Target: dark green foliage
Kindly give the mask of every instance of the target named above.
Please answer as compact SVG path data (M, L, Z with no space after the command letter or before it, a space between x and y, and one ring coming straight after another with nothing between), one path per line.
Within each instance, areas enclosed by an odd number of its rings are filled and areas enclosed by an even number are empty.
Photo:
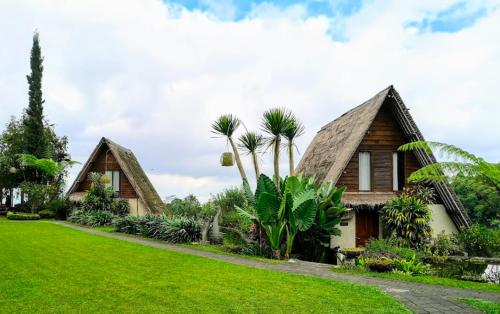
M82 202L81 209L84 211L108 211L114 214L122 216L129 213L130 207L128 201L123 199L119 199L115 197L112 188L106 186L108 178L98 173L89 173L89 178L91 182L91 186L85 195Z
M415 254L411 259L400 259L394 260L393 266L394 270L401 272L405 274L415 276L428 274L430 270L430 265L427 265L420 261Z
M182 243L195 242L201 240L201 233L202 221L196 218L184 217L175 217L171 218L164 215L159 216L147 215L142 217L126 216L115 220L115 225L116 231L121 232L145 236L173 243Z
M469 216L473 222L487 226L487 227L500 228L500 193L492 186L484 183L484 180L477 176L472 176L458 175L452 178L451 185L465 208ZM496 165L500 168L500 163Z
M69 221L77 224L90 226L94 227L99 226L107 226L112 225L113 220L117 217L109 211L76 211L68 218L68 222Z
M392 239L399 242L399 244L416 248L420 248L427 244L431 236L431 226L430 228L431 215L430 210L427 205L415 196L403 194L398 197L392 199L385 205L381 211L383 221L386 229Z
M44 208L51 198L55 197L57 193L54 186L45 184L41 184L29 182L23 182L20 187L26 197L25 203L24 204L30 212L35 213Z
M447 235L444 231L438 235L434 238L432 242L425 250L425 252L435 259L441 259L450 255L459 255L461 254L459 246L455 243L453 235Z
M20 213L8 212L6 216L8 220L39 220L40 218L41 217L37 214L24 213Z
M332 234L338 234L336 227L345 211L340 200L345 189L336 189L332 184L324 182L320 185L314 184L314 178L307 178L291 176L282 180L279 191L269 177L261 175L258 181L255 195L248 194L248 204L255 204L247 209L237 208L240 213L254 222L263 230L270 246L273 250L275 257L280 258L282 244L285 237L285 256L290 257L296 235L300 232L304 233L314 227L316 231L308 237L303 237L302 247L317 245L327 247L323 244L329 242L323 236L328 237Z
M115 199L112 206L111 210L115 215L122 216L128 215L130 211L130 205L127 199Z
M173 214L174 216L178 216L195 217L200 214L201 208L201 204L198 200L194 195L190 194L183 199L175 198L171 201L166 204L167 210Z
M365 260L365 264L368 269L372 271L379 272L387 272L392 271L394 262L392 259L383 257L381 258L368 258Z
M457 244L461 249L469 254L469 256L498 257L500 256L500 229L489 229L476 223L467 229L464 229L454 237Z
M51 210L47 209L45 209L38 212L40 218L45 219L51 219L55 217L55 212Z
M35 33L33 37L33 43L30 62L31 72L27 77L29 88L29 103L23 118L24 132L25 141L24 142L24 153L31 154L38 158L47 157L48 142L45 133L44 123L43 104L44 102L42 94L43 59L39 42L39 34Z
M73 207L71 202L67 199L54 199L47 204L47 209L48 209L54 212L56 220L57 219L62 220L66 220L69 215L71 212L72 207Z
M366 248L366 255L371 256L387 256L395 259L399 258L403 259L410 260L414 257L413 256L417 255L417 251L407 247L403 247L399 245L393 241L385 239L372 239L367 243Z

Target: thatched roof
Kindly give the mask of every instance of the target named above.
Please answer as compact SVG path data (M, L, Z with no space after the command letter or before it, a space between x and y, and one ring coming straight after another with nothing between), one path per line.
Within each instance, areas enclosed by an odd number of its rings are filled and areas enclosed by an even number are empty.
M395 88L391 85L360 105L352 109L333 121L321 128L307 149L297 168L297 172L301 173L307 176L315 175L321 181L325 180L336 183L354 154L384 103L390 105L396 120L409 141L425 140ZM458 227L470 225L470 220L457 197L449 185L445 183L435 183L435 188L442 200L451 218ZM428 165L436 162L434 154L421 150L414 152L417 159L422 166Z
M380 205L383 205L396 196L396 192L345 192L342 199L343 203L349 207L364 205L367 205L373 207Z
M76 191L79 184L87 179L87 176L92 162L95 161L102 146L105 145L109 148L123 172L133 187L135 191L144 204L148 213L158 213L163 212L164 204L144 171L132 151L108 139L103 137L97 145L70 188L67 193L68 195Z

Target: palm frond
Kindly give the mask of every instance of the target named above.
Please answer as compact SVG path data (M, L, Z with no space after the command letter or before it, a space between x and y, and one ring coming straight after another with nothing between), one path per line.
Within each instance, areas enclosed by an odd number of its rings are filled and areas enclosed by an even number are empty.
M240 126L241 122L237 117L231 114L226 114L219 117L213 122L211 126L212 130L212 133L222 136L231 137L233 134L238 128Z
M265 140L263 136L254 132L246 132L239 137L238 142L238 147L243 150L248 154L255 153L253 152L260 153L262 148L265 144Z
M290 122L290 117L292 116L291 112L287 109L283 108L274 108L264 112L263 117L263 121L262 119L261 126L262 130L270 135L275 138L280 136L284 133Z
M288 117L288 122L286 127L282 134L289 142L293 142L295 138L296 138L304 134L305 128L303 124L292 114Z

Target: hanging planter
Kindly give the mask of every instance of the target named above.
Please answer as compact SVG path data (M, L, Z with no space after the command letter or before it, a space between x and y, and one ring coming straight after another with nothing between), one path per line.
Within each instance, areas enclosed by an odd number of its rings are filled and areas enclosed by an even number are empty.
M230 167L234 165L234 161L233 154L232 152L226 152L222 153L220 161L222 166L226 167Z

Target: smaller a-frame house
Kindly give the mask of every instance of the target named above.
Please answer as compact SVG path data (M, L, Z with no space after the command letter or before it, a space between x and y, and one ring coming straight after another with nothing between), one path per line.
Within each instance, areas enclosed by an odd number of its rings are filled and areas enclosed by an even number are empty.
M380 238L383 233L383 227L377 210L399 193L406 185L408 176L417 169L435 162L434 156L427 151L398 152L398 147L403 144L424 139L398 93L393 86L389 86L370 99L321 128L307 149L296 171L307 176L315 175L321 181L327 180L339 186L347 186L343 201L346 206L351 209L340 225L342 236L332 238L332 245L344 247L362 246L371 238ZM435 234L440 232L453 233L470 224L470 220L460 202L451 188L446 183L435 183L434 188L437 195L437 204L430 205L433 220L431 226Z
M96 172L107 175L110 179L110 184L114 191L117 197L128 200L130 205L130 214L135 215L143 215L148 213L155 214L161 213L165 207L163 202L145 173L139 163L132 151L119 145L108 139L103 137L93 151L67 193L68 197L72 200L81 200L90 186L90 182L88 178L89 173Z

